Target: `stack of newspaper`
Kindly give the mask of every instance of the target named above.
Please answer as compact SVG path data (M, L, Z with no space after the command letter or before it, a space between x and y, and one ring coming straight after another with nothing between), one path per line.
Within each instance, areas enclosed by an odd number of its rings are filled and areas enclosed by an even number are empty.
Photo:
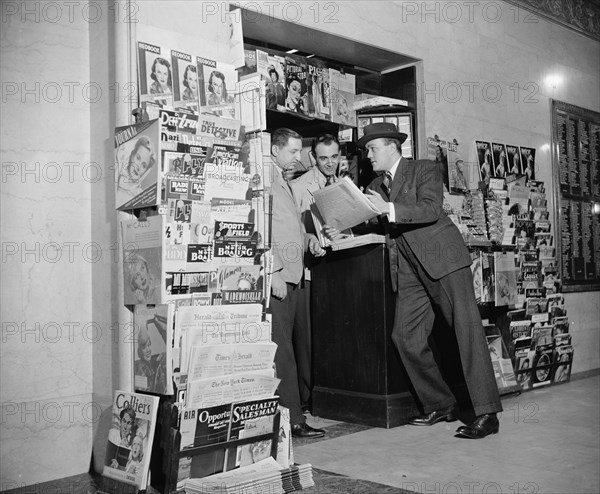
M188 479L185 483L185 494L231 493L250 492L258 494L262 493L269 494L289 493L314 486L312 468L310 464L295 465L282 470L280 466L271 456L256 463L230 471L213 475L200 479Z

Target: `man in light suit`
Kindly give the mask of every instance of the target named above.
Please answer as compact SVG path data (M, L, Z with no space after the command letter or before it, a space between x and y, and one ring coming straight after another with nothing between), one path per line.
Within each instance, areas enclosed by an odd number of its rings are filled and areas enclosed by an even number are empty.
M300 212L303 225L308 233L317 234L316 228L311 211L311 206L314 202L313 193L338 180L336 174L341 158L339 141L333 134L324 134L314 137L311 146L310 156L316 164L302 175L290 181L296 204ZM299 342L300 347L308 350L305 354L296 353L300 396L303 410L312 411L312 397L311 335L309 330L306 334L307 342ZM306 253L305 258L305 290L307 317L310 324L310 289L312 257Z
M455 421L458 416L456 400L441 374L428 343L434 322L434 310L443 316L447 324L455 330L463 372L476 417L472 423L459 427L456 432L460 437L481 438L499 431L499 423L496 415L502 408L479 312L475 299L470 268L470 255L459 231L443 211L443 177L439 165L429 160L407 160L401 156L401 145L407 137L391 123L377 123L365 127L363 136L357 144L366 148L375 172L384 172L367 187L368 198L383 214L389 251L392 286L397 292L396 314L392 336L425 414L408 421L413 425L429 426L441 421Z
M302 410L298 384L297 355L304 355L311 350L304 347L308 342L309 325L307 317L308 312L304 304L306 299L302 289L304 268L304 252L309 251L317 257L325 254L315 235L307 234L301 221L300 214L295 202L292 190L288 182L298 167L302 148L302 137L291 129L279 128L271 136L273 160L277 166L273 171L272 194L273 201L271 230L272 236L273 264L272 273L272 294L269 310L272 315L272 339L278 346L275 357L277 377L281 379L279 387L280 404L289 409L293 436L299 437L322 437L325 431L308 426Z

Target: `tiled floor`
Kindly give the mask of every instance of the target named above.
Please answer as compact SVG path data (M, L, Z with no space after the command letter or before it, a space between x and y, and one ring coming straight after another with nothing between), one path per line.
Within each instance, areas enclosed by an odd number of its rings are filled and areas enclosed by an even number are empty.
M557 386L542 388L503 398L504 411L501 417L500 433L481 440L460 439L453 435L460 422L438 424L432 427L403 426L392 429L381 429L329 421L314 417L309 417L309 424L327 429L326 438L313 440L294 440L295 462L313 464L315 487L303 490L302 494L382 494L416 492L432 494L500 494L579 494L600 492L600 375L596 375ZM64 480L3 493L18 494L45 492L79 494L96 492L97 476L85 475Z

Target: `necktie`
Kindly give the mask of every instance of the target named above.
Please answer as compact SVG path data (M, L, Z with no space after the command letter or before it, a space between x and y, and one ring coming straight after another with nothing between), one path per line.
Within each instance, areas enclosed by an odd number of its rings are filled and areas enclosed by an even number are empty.
M384 175L383 182L382 184L384 189L384 190L388 196L390 192L390 188L392 180L392 176L390 172L386 171Z
M335 183L335 176L333 175L326 177L326 181L325 186L328 186L334 183Z

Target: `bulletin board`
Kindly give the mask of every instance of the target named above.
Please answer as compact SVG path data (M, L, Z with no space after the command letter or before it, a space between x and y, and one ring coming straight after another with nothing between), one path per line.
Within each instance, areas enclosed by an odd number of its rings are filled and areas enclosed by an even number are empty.
M552 159L555 188L556 255L562 280L564 292L587 291L600 289L600 113L574 106L560 101L552 100Z

